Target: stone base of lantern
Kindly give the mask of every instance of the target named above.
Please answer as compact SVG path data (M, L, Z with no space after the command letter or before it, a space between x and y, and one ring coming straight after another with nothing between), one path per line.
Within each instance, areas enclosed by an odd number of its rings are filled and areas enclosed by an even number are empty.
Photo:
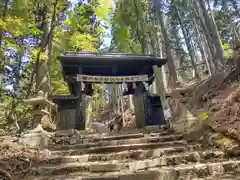
M41 124L38 124L36 128L27 132L23 133L18 141L22 144L32 147L44 147L48 146L49 143L51 138L53 135L53 133L50 133L46 131L42 128Z

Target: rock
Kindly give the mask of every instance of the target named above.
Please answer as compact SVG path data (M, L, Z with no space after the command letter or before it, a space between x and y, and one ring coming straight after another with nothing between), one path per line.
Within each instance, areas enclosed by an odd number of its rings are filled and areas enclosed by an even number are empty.
M224 157L225 153L221 151L213 151L213 155L215 158L219 158L222 157L220 158Z
M93 172L111 172L120 170L118 164L109 163L107 164L91 164L90 167L90 171Z
M56 144L55 143L53 138L51 138L53 137L49 138L48 143L49 146Z
M169 165L173 164L171 165L177 165L182 163L183 161L184 163L185 157L182 155L175 155L170 158L172 159L169 158L167 165ZM170 161L171 159L171 164L169 163L169 159Z
M118 176L106 176L108 177L104 176L98 176L97 179L100 180L119 180ZM66 180L96 180L96 177L83 177L79 179L79 177L75 178L77 179L71 179L73 178L69 179Z
M152 133L160 131L162 128L162 126L157 125L154 125L150 126L145 126L144 128L145 132L152 132Z
M48 175L52 175L54 173L54 169L50 168L46 169L48 168L37 168L34 170L37 174L38 175L42 175L40 176Z
M154 151L153 149L152 156L154 158L162 157L160 156L163 154L163 150L161 149L155 149Z
M210 163L212 164L207 164L207 166L209 174L214 176L215 175L225 174L224 173L224 169L221 163Z
M53 133L48 132L43 129L41 124L38 124L36 128L32 130L30 130L27 132L25 133L28 134L39 133L43 134L47 136L52 136L55 134Z
M164 166L168 164L167 158L166 157L157 158L159 159L159 166Z
M70 129L68 130L58 130L55 132L55 136L57 137L61 136L60 137L64 136L62 137L67 136L72 136L74 133L74 129Z
M106 125L102 123L97 122L93 122L91 126L91 128L95 130L97 132L101 134L106 133L110 133L110 131L107 125Z
M148 168L146 167L148 167L146 162L144 161L136 161L134 162L129 164L129 168L131 172L134 172L138 170L143 170Z
M69 144L72 145L77 143L77 141L76 137L74 138L75 137L71 137L69 141Z
M202 178L206 177L208 174L208 169L206 165L204 164L197 164L195 167L197 177Z
M190 154L189 155L187 160L193 162L200 162L201 157L200 156L198 152L194 152Z
M119 180L118 176L109 176L111 177L107 176L108 177L104 176L102 177L100 176L98 177L97 178L99 180ZM96 178L97 177L84 177L80 179L78 178L74 179L70 178L72 179L66 179L69 180L95 180Z
M16 142L20 139L17 137L13 137L12 140L12 142Z
M164 168L162 168L159 172L159 174L157 180L177 180L178 178L177 172L175 170L171 170L167 169L169 170L164 170Z
M85 144L89 143L89 141L86 137L85 139L82 139L82 143Z
M65 138L66 137L55 137L55 142L58 143L63 143L63 142Z
M89 155L84 155L80 157L77 157L77 161L82 162L89 162Z
M185 165L181 166L178 166L173 169L177 172L177 173L179 177L183 177L181 176L185 177L189 175L193 176L192 177L196 176L195 173L195 168L192 166Z
M31 147L47 147L49 142L50 137L44 133L38 132L40 133L32 133L24 134L20 139L19 137L19 142L22 144L27 145Z
M235 161L229 161L221 163L225 171L232 171L237 168L238 168L238 166L239 162Z
M148 166L148 168L154 168L160 166L160 163L159 158L155 158L157 159L148 160L147 164Z
M237 145L237 147L231 147L226 150L226 155L230 157L236 157L240 156L240 149Z
M142 171L144 172L140 172L132 174L124 174L120 175L118 180L137 180L135 179L140 180L153 180L158 179L159 173L160 172L154 171Z

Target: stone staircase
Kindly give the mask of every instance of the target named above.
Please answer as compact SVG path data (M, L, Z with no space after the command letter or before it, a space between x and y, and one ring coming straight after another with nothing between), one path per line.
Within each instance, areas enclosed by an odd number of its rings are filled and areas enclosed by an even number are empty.
M240 179L240 174L238 171L240 160L227 158L223 152L216 149L203 149L202 145L197 143L184 140L182 135L170 133L161 129L159 132L151 133L145 132L130 132L117 135L91 135L83 134L79 136L75 135L75 141L73 135L69 136L64 135L69 141L65 144L62 137L55 137L55 143L49 148L55 156L48 159L43 161L37 166L33 166L31 170L32 177L29 179L38 180L126 180L199 180L206 179L213 180L218 179L235 180ZM60 140L62 144L60 145Z

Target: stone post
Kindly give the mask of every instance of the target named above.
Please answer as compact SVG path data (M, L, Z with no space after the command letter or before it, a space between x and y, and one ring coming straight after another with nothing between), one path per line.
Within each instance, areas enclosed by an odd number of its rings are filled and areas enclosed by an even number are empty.
M57 112L57 130L62 130L77 129L77 125L79 125L79 121L80 121L77 111L79 110L79 103L78 105L79 100L79 96L53 96L52 99L54 103L58 105Z
M163 78L161 70L161 68L156 65L153 66L154 77L155 75L156 89L157 93L160 97L164 113L164 115L165 115L168 126L171 127L170 116L171 116L169 112L170 111L169 108L167 100L166 102L165 88L164 90Z
M145 118L144 105L144 99L143 84L139 84L137 87L137 89L135 90L133 98L134 102L135 111L136 125L138 129L144 128L145 124L145 120L146 116Z
M166 98L165 100L165 94L162 76L161 68L157 67L159 66L154 65L153 68L155 79L156 83L156 87L157 93L160 97L163 107L164 109L165 107Z

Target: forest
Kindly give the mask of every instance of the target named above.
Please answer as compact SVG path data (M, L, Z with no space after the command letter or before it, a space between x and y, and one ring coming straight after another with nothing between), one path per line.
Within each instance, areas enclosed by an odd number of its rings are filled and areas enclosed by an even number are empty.
M240 88L239 84L240 54L240 0L234 0L0 0L0 179L50 180L71 179L93 180L106 179L112 180L145 179L155 180L204 179L223 179L235 179L240 177L239 168L240 142ZM25 101L42 95L51 102L55 95L70 95L68 85L64 80L59 57L66 52L90 52L98 54L119 53L142 55L151 55L155 57L167 58L167 62L155 75L155 81L148 91L158 92L168 127L158 125L155 133L146 127L137 129L134 116L138 116L134 107L133 96L123 96L123 85L110 84L94 84L94 92L93 96L85 98L84 105L86 112L86 128L82 131L74 129L59 132L51 108L47 119L40 123L43 128L39 131L32 128L34 118L32 106ZM97 123L105 125L113 120L117 124L129 128L129 134L124 134L125 128L105 134L97 131ZM87 132L87 128L92 123L93 132ZM232 170L238 174L225 175ZM71 114L67 114L66 119L71 118ZM143 103L138 105L144 107Z
M167 64L163 69L163 82L165 90L173 89L179 86L185 86L192 81L200 81L219 72L225 71L229 64L233 63L231 59L234 53L234 42L240 38L240 2L235 0L118 0L16 0L1 0L0 5L0 60L0 129L6 129L17 123L21 126L27 127L31 119L30 107L23 103L23 100L35 96L38 91L44 89L50 99L52 95L61 94L69 94L68 89L63 79L58 56L67 51L74 51L108 53L115 52L137 54L151 54L162 57L167 57ZM122 106L114 107L114 103L106 103L106 87L110 92L111 96L110 101L114 101L119 93L116 88L103 85L95 85L96 90L92 99L94 114L109 106L116 111Z

